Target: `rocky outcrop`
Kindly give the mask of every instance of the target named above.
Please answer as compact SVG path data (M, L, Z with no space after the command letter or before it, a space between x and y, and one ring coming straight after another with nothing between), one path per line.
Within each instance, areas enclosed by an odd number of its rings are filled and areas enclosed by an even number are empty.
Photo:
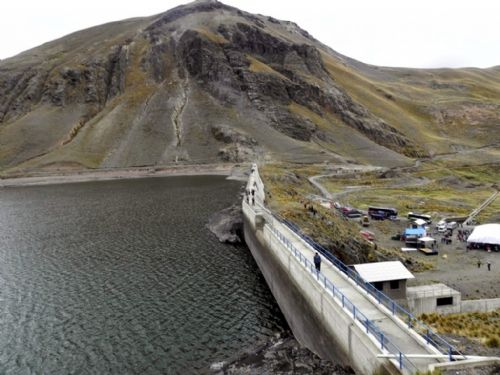
M272 35L255 26L244 23L238 23L232 27L222 25L217 29L230 43L219 44L208 39L198 32L190 30L183 34L179 42L179 48L183 63L190 75L201 80L214 96L227 102L234 102L237 95L229 95L230 91L245 92L250 102L259 110L265 112L272 126L287 136L304 141L310 141L318 127L307 119L289 112L288 105L295 102L309 109L321 117L326 112L334 114L347 124L379 144L404 154L416 157L424 153L421 149L400 132L372 114L362 106L354 101L334 82L325 69L319 51L311 45L290 43ZM248 55L257 56L260 62L277 73L271 74L266 71L262 73L251 69ZM311 84L308 79L319 80L322 84Z
M328 375L340 375L355 374L349 367L343 367L321 359L313 353L299 344L290 333L285 333L254 348L248 350L237 358L226 363L224 362L212 365L212 369L202 372L206 374L221 375L289 375L307 374Z
M243 242L243 219L241 205L236 204L232 206L216 213L211 216L207 225L207 228L218 238L220 242L227 243L239 243Z
M253 138L228 126L214 125L211 129L212 134L215 139L223 144L219 151L218 155L220 159L226 162L236 162L234 163L249 162L255 160L258 147L257 141Z
M30 69L18 75L12 75L7 72L0 71L0 122L6 122L28 113L35 106L41 103L49 104L59 107L63 107L70 104L79 104L96 105L100 108L104 107L108 100L124 92L125 86L125 71L127 63L127 45L122 45L111 48L111 52L103 58L90 58L76 65L71 64L55 67L48 64L43 64L35 69Z
M449 133L465 135L468 143L476 136L491 138L489 128L498 122L498 102L477 104L476 98L464 98L468 93L478 92L485 82L493 82L498 70L475 71L477 89L471 90L470 84L453 82L446 76L433 71L427 83L413 83L420 75L410 70L387 69L368 66L341 55L323 45L293 23L259 15L253 15L213 0L204 0L177 7L165 13L147 18L126 20L77 32L0 62L0 170L15 167L28 161L31 168L42 168L46 165L69 164L96 168L163 164L167 162L239 162L252 160L257 155L265 160L308 161L323 162L339 156L344 160L374 160L384 166L410 164L408 157L426 156L427 139L446 142ZM460 99L433 101L431 105L410 102L404 85L415 85L417 92L428 89L437 94L460 91ZM213 129L221 124L249 138L221 139ZM461 125L461 118L474 125L458 133L453 128ZM361 89L345 83L346 77L362 83ZM486 87L484 91L494 98L494 88ZM455 103L453 109L443 107L442 103ZM425 131L419 128L421 117L425 123ZM454 147L460 147L460 141L454 140Z

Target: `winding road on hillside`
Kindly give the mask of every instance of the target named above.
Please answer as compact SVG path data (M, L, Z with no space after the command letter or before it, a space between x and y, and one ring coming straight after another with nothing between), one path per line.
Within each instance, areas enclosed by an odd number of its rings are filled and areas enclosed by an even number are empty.
M365 173L375 171L382 171L385 169L380 167L360 166L349 168L343 168L331 173L312 176L308 178L309 182L317 188L321 193L323 197L329 200L339 199L339 198L351 193L374 189L379 187L367 186L358 186L342 190L344 191L333 193L329 192L319 181L320 179L330 177L358 173ZM387 186L382 187L388 189L407 187L416 187L425 185L430 183L431 180L424 178L414 178Z
M331 201L338 199L351 193L375 189L380 187L368 186L357 186L348 188L336 193L329 192L319 181L320 179L329 177L357 173L366 173L372 171L381 171L385 169L379 167L361 166L357 166L355 167L339 168L334 172L327 174L316 175L308 178L309 182L319 190L324 198ZM425 177L419 178L409 178L405 181L401 181L388 186L383 186L384 189L393 189L402 188L423 186L432 182L433 181ZM497 189L487 200L483 202L471 212L465 222L466 223L470 221L495 200L499 196L499 192ZM415 166L418 166L419 161L417 161Z

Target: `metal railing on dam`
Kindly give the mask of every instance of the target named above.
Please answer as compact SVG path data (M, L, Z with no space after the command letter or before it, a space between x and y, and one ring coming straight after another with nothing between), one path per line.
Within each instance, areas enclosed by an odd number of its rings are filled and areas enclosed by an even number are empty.
M359 277L357 273L348 267L326 249L303 234L297 226L273 213L258 202L252 208L255 212L263 215L270 231L273 235L303 266L344 310L348 314L352 317L367 335L377 342L381 350L388 352L401 371L404 369L412 373L421 370L405 353L401 348L392 341L374 321L369 319L345 294L340 288L321 272L316 270L313 264L274 224L275 220L293 232L303 241L304 245L322 254L335 268L343 273L359 287L374 299L373 304L377 303L387 309L392 315L397 317L407 324L401 328L415 331L423 337L426 343L447 354L451 360L457 355L463 357L456 349L442 338L387 296Z
M279 220L288 227L295 233L300 236L303 240L315 250L319 252L341 271L343 272L359 286L376 299L378 303L384 305L392 314L397 316L406 323L409 329L413 329L425 339L427 343L432 345L442 353L446 353L449 357L450 361L456 356L465 357L457 349L436 333L427 325L405 309L381 291L376 288L370 283L364 281L357 272L350 268L326 249L301 232L299 227L292 223L284 219Z

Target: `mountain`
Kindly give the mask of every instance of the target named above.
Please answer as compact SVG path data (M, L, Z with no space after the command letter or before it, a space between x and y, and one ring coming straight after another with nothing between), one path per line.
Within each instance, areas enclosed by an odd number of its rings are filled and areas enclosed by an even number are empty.
M204 0L177 7L159 15L110 23L73 33L0 62L0 171L22 171L59 168L105 168L189 163L238 162L254 160L316 162L325 161L352 161L388 166L410 164L414 158L479 149L483 158L498 158L500 111L500 67L485 69L438 69L430 70L378 67L364 64L342 55L322 44L294 23L245 12L213 0Z

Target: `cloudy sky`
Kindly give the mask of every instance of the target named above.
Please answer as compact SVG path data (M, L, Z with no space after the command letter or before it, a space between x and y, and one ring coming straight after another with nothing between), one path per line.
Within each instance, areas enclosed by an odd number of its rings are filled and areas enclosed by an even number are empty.
M466 66L485 67L500 65L500 0L423 0L413 1L405 0L333 0L224 0L225 3L253 13L258 13L296 22L318 39L339 52L364 62L376 65L418 67L462 67ZM8 0L0 4L0 59L6 58L22 51L81 29L99 24L131 17L146 16L160 13L188 1L170 0L144 0L140 1L90 0L83 1L61 0Z

